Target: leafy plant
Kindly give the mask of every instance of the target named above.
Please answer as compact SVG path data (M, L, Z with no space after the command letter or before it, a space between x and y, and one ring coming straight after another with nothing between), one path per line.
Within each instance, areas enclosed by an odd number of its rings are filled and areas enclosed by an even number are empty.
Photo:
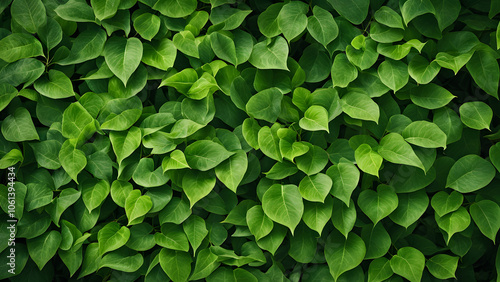
M1 221L0 278L15 281L87 280L152 281L206 280L211 281L431 281L457 278L464 281L491 281L499 278L500 258L496 244L500 221L500 160L499 87L500 1L417 0L385 1L353 0L272 1L268 0L0 0L0 168L5 170L0 190ZM17 218L15 246L9 245L9 217ZM15 273L8 272L11 247L16 249ZM16 204L11 206L9 188L15 190Z

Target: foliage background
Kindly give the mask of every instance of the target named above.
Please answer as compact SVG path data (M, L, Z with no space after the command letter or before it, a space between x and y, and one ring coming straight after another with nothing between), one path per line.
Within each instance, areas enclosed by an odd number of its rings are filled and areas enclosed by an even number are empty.
M500 0L413 0L325 0L273 2L265 0L242 1L230 0L5 0L0 2L0 107L1 113L0 168L16 167L16 276L7 273L7 186L1 185L0 277L18 281L84 280L155 281L207 280L212 281L431 281L456 278L461 281L493 281L500 266L495 242L500 224L500 200L498 170L500 166L498 103L500 28L499 22Z

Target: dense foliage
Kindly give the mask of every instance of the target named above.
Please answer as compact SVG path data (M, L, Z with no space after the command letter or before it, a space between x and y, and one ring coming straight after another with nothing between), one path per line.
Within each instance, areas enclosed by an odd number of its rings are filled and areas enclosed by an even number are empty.
M66 281L79 278L92 281L181 281L192 280L223 281L432 281L457 278L462 281L493 281L500 267L495 243L500 225L500 161L499 86L500 0L323 0L274 2L265 0L4 0L0 2L0 168L4 170L0 192L0 271L0 279L11 277L13 281ZM15 247L9 245L9 213L18 218ZM15 275L9 273L8 256L14 247L16 256ZM15 191L15 210L9 209L9 188Z

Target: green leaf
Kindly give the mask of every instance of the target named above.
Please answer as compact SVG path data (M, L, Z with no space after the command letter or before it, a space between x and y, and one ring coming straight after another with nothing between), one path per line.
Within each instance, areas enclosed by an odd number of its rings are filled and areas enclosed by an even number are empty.
M92 27L87 29L79 34L78 35L73 42L70 53L67 57L59 61L58 64L63 65L67 65L76 64L91 60L97 58L102 52L104 48L107 37L105 31L101 29L96 27Z
M421 218L427 209L429 203L429 199L427 195L424 190L420 190L410 193L398 194L398 206L389 216L392 221L406 228L407 228Z
M295 158L296 163L298 169L302 171L308 175L313 175L319 173L325 167L328 162L328 155L325 150L318 146L307 144L309 146L309 150L304 154Z
M60 233L54 230L52 230L41 235L33 239L27 240L27 246L29 254L40 270L42 270L47 263L56 253L60 245L62 238Z
M469 209L471 215L474 221L484 235L489 238L495 243L496 234L500 228L500 220L497 215L499 214L500 208L497 203L489 200L483 200L472 204Z
M160 29L161 21L159 17L155 15L148 13L144 13L137 17L134 21L134 28L141 36L143 38L149 41L158 33Z
M186 168L190 168L183 152L179 150L175 150L170 153L170 156L165 156L162 162L162 166L163 172L165 172L169 170L174 170Z
M396 28L404 29L403 22L401 16L395 11L394 10L387 6L381 6L380 9L375 12L374 17L376 21L389 27Z
M395 92L399 90L405 86L408 82L409 77L408 70L408 66L402 62L389 59L387 59L379 65L378 70L379 77L383 84L384 84Z
M438 254L427 260L426 264L427 268L431 274L435 277L439 279L445 279L456 278L455 274L458 264L459 257L455 257L444 254Z
M189 243L188 239L186 235L182 230L181 226L169 224L163 224L161 233L155 233L154 237L156 244L162 247L172 250L176 250L185 252L189 251Z
M110 132L110 139L115 155L116 155L119 166L125 158L129 156L140 146L141 142L141 131L138 127L133 127L128 131L118 132L114 131Z
M396 133L390 133L380 140L380 145L378 149L378 153L385 159L390 162L399 164L403 164L413 166L421 169L425 171L425 168L418 156L415 153L411 146L406 142L402 136Z
M100 181L96 183L92 182L90 185L84 184L82 191L82 198L84 203L87 208L88 212L90 213L95 209L101 205L107 197L110 191L110 186L108 182L104 180L100 180Z
M124 206L128 220L128 225L136 224L141 222L140 218L146 214L153 206L152 202L149 196L146 195L142 196L140 190L135 189L130 192L125 201L125 206Z
M275 122L281 112L281 107L283 96L282 92L277 88L273 87L259 92L251 97L248 101L246 105L246 111L252 118L265 120L271 123Z
M6 117L2 122L1 127L1 131L3 136L7 141L14 142L20 142L32 140L39 140L39 136L35 128L29 112L26 108L20 107L14 111L14 113Z
M271 128L267 126L262 127L258 132L258 144L260 149L264 154L273 159L282 162L282 156L280 150L279 143L279 139L277 135L277 132L280 126L277 124Z
M196 251L203 241L208 234L208 231L206 227L205 221L200 216L192 215L184 222L182 226L193 249L193 253L196 253Z
M308 108L304 114L304 117L300 119L299 123L300 127L306 130L313 131L317 131L324 130L329 132L328 125L328 112L325 108L321 106L313 105Z
M300 221L304 211L304 207L301 195L297 186L290 184L286 185L274 184L267 190L262 199L262 207L266 215L275 222L287 226L293 234L296 227Z
M163 173L162 167L154 168L154 160L150 158L142 158L136 168L134 172L132 177L135 182L139 185L143 187L156 187L161 186L167 183L169 179L169 177Z
M437 61L433 61L429 63L425 58L419 55L415 55L410 61L408 67L408 73L417 83L421 84L425 84L429 83L436 77L439 72L441 68Z
M143 265L144 261L143 256L139 253L131 251L124 249L125 250L120 250L112 252L106 255L101 259L100 263L99 268L106 267L119 271L132 273L135 272Z
M215 32L210 35L210 40L212 48L215 54L220 58L234 65L238 64L236 49L235 43L232 38L225 34L220 32Z
M360 172L353 163L341 159L339 163L330 167L326 172L329 177L333 180L333 186L330 192L333 196L337 198L349 206L350 202L351 195L357 186L360 178Z
M205 278L210 275L213 271L217 269L220 264L217 260L218 256L212 253L210 249L202 249L198 254L193 272L189 278L191 280L197 280Z
M306 28L308 23L308 19L306 15L309 9L308 5L302 2L298 1L294 1L286 4L282 7L277 19L278 25L283 33L285 37L289 42L295 38L303 32Z
M434 6L433 6L431 1L429 0L409 0L405 2L401 8L402 17L403 17L405 25L408 25L409 22L415 18L421 15L425 14L430 13L434 14L435 12Z
M242 150L238 150L235 154L230 157L215 168L215 172L218 179L223 183L231 190L236 193L237 188L243 179L247 171L248 167L248 161L246 153Z
M340 15L344 17L352 23L356 25L360 24L364 21L367 16L369 8L370 1L366 0L359 1L351 0L327 0L332 6Z
M486 103L478 101L473 102L468 102L461 105L459 110L460 114L460 118L463 123L467 126L473 129L479 130L484 129L489 129L490 125L493 115L493 111Z
M47 18L46 15L46 10L44 5L41 0L14 0L11 5L11 13L13 20L23 27L27 31L30 33L36 33L39 29L39 28L45 24Z
M22 33L14 33L7 36L0 40L0 45L2 48L0 51L0 58L6 62L11 63L19 60L25 58L35 57L43 55L42 44L33 36L28 34Z
M348 86L350 82L354 81L358 76L358 71L356 67L351 64L344 53L339 53L335 58L333 64L331 68L331 75L333 83L333 86L338 86L344 88Z
M5 169L12 166L17 163L19 162L23 163L24 158L20 150L16 149L12 149L0 159L0 169Z
M447 90L446 89L435 84L431 83L432 84L422 85L414 88L410 90L410 97L413 103L421 107L433 110L446 106L450 101L456 97Z
M338 26L330 12L324 9L319 6L313 6L313 15L307 18L307 30L315 40L322 44L325 48L331 42L338 36L339 32Z
M302 179L299 185L299 191L303 198L309 201L314 202L319 202L323 203L326 197L329 193L332 187L332 179L326 174L319 173L312 176L307 176Z
M355 119L359 119L363 120L372 121L378 123L380 114L379 106L367 95L361 93L355 92L349 92L341 98L342 109L346 114Z
M358 166L362 171L378 177L380 168L382 164L383 160L382 156L377 153L378 152L373 151L371 147L367 144L363 144L357 148L355 152L355 159Z
M435 214L435 219L439 227L447 233L447 237L446 242L448 244L452 236L456 233L464 231L471 223L470 215L464 207L460 207L456 210L441 217Z
M363 226L361 234L362 238L366 245L366 250L365 259L371 259L378 258L383 256L387 253L391 246L391 237L382 224L376 224L374 225L371 224Z
M120 225L116 222L110 222L103 227L98 233L97 237L99 246L99 255L101 256L106 253L117 249L125 245L130 237L130 230L124 226L120 227Z
M310 202L308 201L304 202L304 211L302 219L307 226L321 235L324 228L330 219L332 214L333 208L333 203L334 201L332 197L327 196L323 203L319 202Z
M460 192L453 191L449 194L444 191L440 191L433 196L431 200L431 205L435 211L438 216L442 217L447 214L458 209L462 205L464 197Z
M412 282L416 282L421 281L422 275L425 265L425 258L423 254L418 250L412 247L403 247L398 250L397 255L394 255L390 260L390 264L392 269L394 273L403 277L407 279Z
M76 147L75 139L67 139L62 145L61 149L59 153L59 160L62 166L69 176L78 184L77 176L85 167L87 163L87 159L86 158L85 153L78 149Z
M190 255L186 252L170 250L165 248L162 248L159 254L159 260L161 267L172 281L177 282L183 281L187 281L191 271L191 265L192 259Z
M272 231L274 225L272 220L266 215L260 205L256 205L251 208L247 211L246 218L247 224L250 231L254 236L257 241L266 236Z
M159 217L160 224L171 222L177 224L181 224L185 220L191 215L191 211L188 203L186 199L182 199L175 197L170 201L164 209L160 212Z
M181 2L177 0L159 0L154 4L153 9L157 10L162 14L168 17L175 18L182 18L187 16L194 12L197 6L197 0L189 0Z
M398 206L398 198L396 194L390 186L384 185L379 185L376 192L372 190L365 190L361 192L358 198L358 205L363 212L370 218L375 225L382 219L390 215Z
M485 46L485 48L479 48L467 63L466 65L467 69L470 73L475 82L487 93L492 96L498 99L498 91L500 76L500 68L497 61L496 52L488 46Z
M111 18L115 15L118 10L120 4L120 0L91 0L91 5L95 14L96 18L100 20L101 21L105 19Z
M491 163L477 155L466 155L458 160L451 168L447 177L446 186L455 190L461 193L469 193L480 189L489 184L493 179L496 173L495 169Z
M206 171L211 169L217 166L222 162L227 159L236 153L227 151L223 146L219 144L209 140L198 140L186 147L184 152L187 161L190 167L197 170Z
M132 184L128 182L117 180L115 180L111 185L110 194L111 192L111 197L116 204L121 207L125 207L125 203L126 199L131 192L132 192L133 188Z
M216 176L209 172L197 172L193 170L189 170L182 178L182 187L184 192L188 198L190 203L190 208L194 207L194 204L205 197L211 192L214 187L216 183Z
M378 58L379 54L377 51L377 44L374 40L370 38L366 39L363 35L358 35L360 36L355 37L351 43L352 45L347 45L346 49L346 54L349 61L353 64L357 66L362 70L367 69L374 65ZM358 38L363 38L363 45L358 45L355 43Z
M281 30L278 24L278 16L284 4L282 3L276 3L271 5L263 12L259 14L257 22L259 30L262 34L268 38L272 38L280 34Z
M71 81L64 73L56 70L50 70L48 75L48 79L47 77L43 77L35 82L34 87L40 94L52 99L61 99L71 97L75 95Z
M368 271L368 282L379 282L384 281L389 278L393 275L393 273L390 262L387 258L383 257L374 260L370 263Z
M146 64L165 71L172 67L173 67L177 54L177 50L175 46L171 40L165 38L160 41L150 43L152 44L143 43L143 55L141 61Z
M110 70L122 81L125 86L127 86L127 82L139 65L141 61L143 50L143 46L139 39L133 37L128 39L121 37L111 37L106 43L103 52L106 62Z
M269 42L265 41L260 42L254 45L251 55L248 61L254 66L259 69L275 69L288 70L287 63L286 64L289 51L288 45L286 41L283 37L279 36Z
M11 85L6 83L0 83L0 111L1 111L6 107L7 107L12 100L13 99L18 95L18 90Z
M333 211L331 217L334 227L338 230L347 238L349 233L353 228L357 217L356 206L351 198L349 205L345 205L344 203L339 200L334 198L333 203Z
M67 21L74 22L95 22L95 16L92 7L88 5L85 1L74 0L70 0L64 4L57 7L54 10L58 16Z
M355 268L363 261L366 251L366 246L362 239L354 233L349 233L348 237L344 237L339 232L333 231L328 237L325 246L325 257L331 273L335 281L339 278L339 276L347 271Z
M93 134L95 130L94 119L80 103L76 102L67 107L63 114L62 121L62 134L64 137L72 139L79 138L87 139L91 135Z
M426 121L415 121L410 124L403 130L402 135L408 143L409 143L426 148L435 148L442 147L446 150L447 138L445 133L434 123Z
M307 263L311 262L314 258L316 254L317 245L317 241L315 237L314 231L302 225L302 228L299 227L293 237L290 238L290 248L288 254L296 261L300 263ZM280 274L283 275L279 270Z

